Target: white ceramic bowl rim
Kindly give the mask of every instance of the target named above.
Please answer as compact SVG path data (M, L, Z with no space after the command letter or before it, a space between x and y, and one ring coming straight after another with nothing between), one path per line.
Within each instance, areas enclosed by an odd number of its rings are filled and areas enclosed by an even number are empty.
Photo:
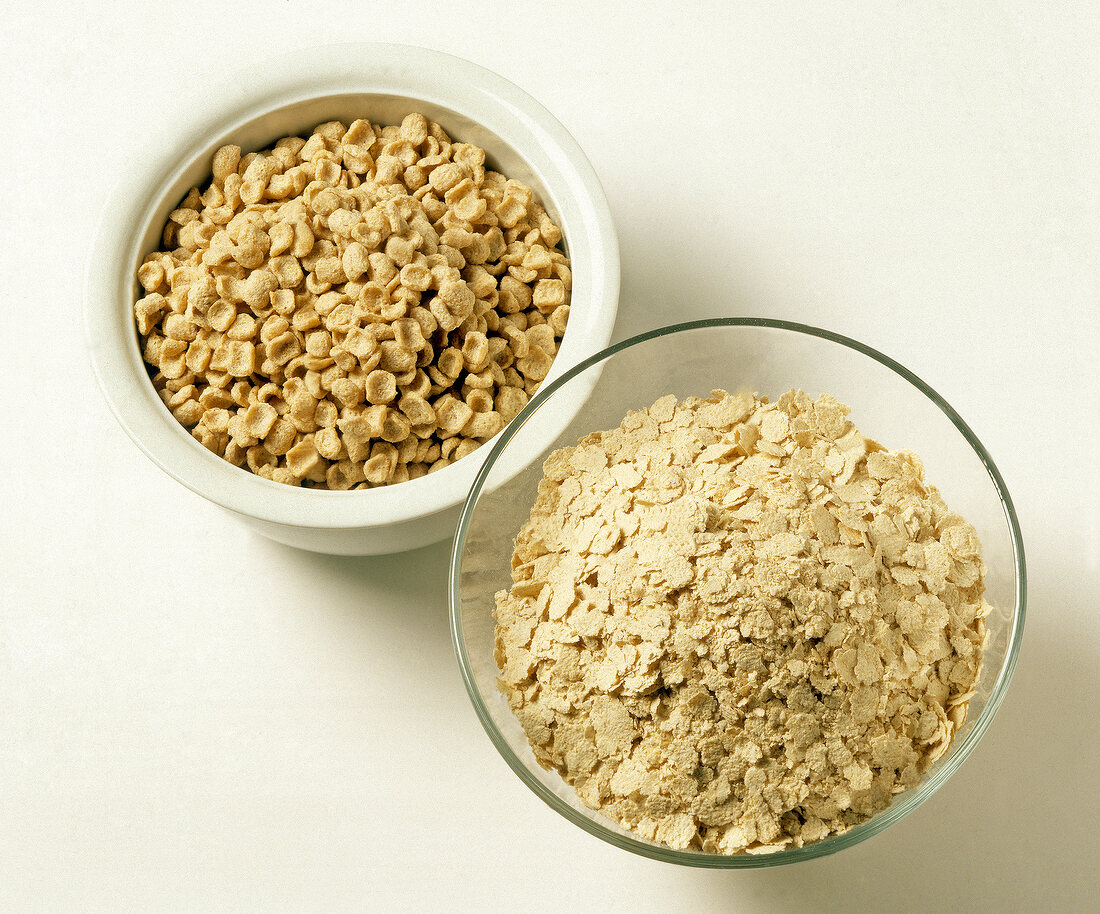
M758 868L813 859L849 848L904 818L943 785L977 746L1003 701L1016 665L1026 614L1026 561L1018 518L1004 480L989 453L962 417L930 386L899 363L871 347L837 333L794 322L757 318L734 317L697 320L658 328L619 342L575 365L540 390L494 442L464 504L458 530L452 544L449 579L449 611L453 646L468 695L487 735L508 766L547 805L585 831L617 847L645 857L682 865L709 868ZM735 326L762 327L808 335L836 343L872 358L909 382L938 407L972 447L994 483L1010 531L1016 580L1014 612L1005 659L996 673L990 697L972 727L952 750L949 760L926 777L917 786L900 794L886 810L844 833L802 846L766 854L726 855L677 850L621 834L576 810L547 788L518 757L498 730L484 703L467 652L461 617L461 562L467 531L483 487L497 460L526 421L564 386L582 373L622 351L654 339L686 331Z
M189 137L183 147L166 143L161 151L142 148L128 171L142 178L131 188L132 177L123 179L112 193L91 248L85 274L85 327L93 370L118 421L143 452L167 473L205 498L240 514L280 524L321 528L378 527L436 513L461 503L489 451L488 445L437 473L393 486L347 492L296 488L269 481L234 466L203 448L167 411L148 379L133 328L132 306L137 288L133 275L138 238L178 177L220 138L231 138L235 129L269 112L311 99L360 94L404 96L446 108L483 126L519 153L559 195L555 199L574 268L573 303L607 311L600 324L584 334L566 335L545 384L609 342L619 291L619 255L614 228L602 186L582 150L562 124L533 98L503 77L459 57L412 46L360 43L297 51L249 68L218 88L217 116L182 125L176 136Z

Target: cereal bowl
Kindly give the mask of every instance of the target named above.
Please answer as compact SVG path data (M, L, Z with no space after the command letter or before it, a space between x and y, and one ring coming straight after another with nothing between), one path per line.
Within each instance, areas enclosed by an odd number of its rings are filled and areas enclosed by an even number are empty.
M485 149L485 165L529 186L558 227L573 271L569 322L544 384L609 343L614 322L619 288L618 248L608 206L594 170L565 128L535 100L505 79L464 60L421 48L376 44L355 44L297 52L248 71L218 93L208 110L180 128L177 145L146 155L114 193L91 249L85 276L85 324L93 368L114 414L138 447L168 474L269 538L303 549L342 554L379 554L414 548L452 535L462 502L490 448L486 445L427 476L364 490L340 491L284 485L243 470L207 450L171 415L149 380L132 311L139 293L135 275L145 254L158 248L163 226L190 188L210 180L212 153L228 143L247 151L269 148L280 137L306 135L321 122L364 118L378 124L398 124L411 112L421 113L459 140Z
M485 730L509 767L548 805L587 832L632 853L682 865L718 868L762 867L809 859L842 850L886 829L921 805L955 772L983 736L1003 698L1016 663L1025 613L1025 565L1019 527L1010 497L990 456L958 414L933 390L896 362L862 344L826 331L791 323L753 319L716 319L673 326L642 335L609 348L573 368L542 390L503 432L478 475L465 506L451 556L450 607L454 647L471 701ZM985 575L985 646L979 673L968 693L967 713L944 752L931 760L917 782L895 794L888 806L844 830L794 846L728 854L703 852L686 841L682 850L643 837L589 807L555 769L542 767L502 690L504 673L498 666L494 596L511 588L513 544L533 505L543 475L542 462L553 452L597 431L616 428L629 411L645 409L667 395L707 397L715 390L766 394L774 399L794 387L814 397L827 393L851 407L851 418L860 431L891 449L916 452L923 463L928 483L938 488L950 509L969 520L981 541ZM541 618L561 619L568 605L551 603ZM550 672L538 666L540 690L551 688ZM571 406L567 424L560 421L563 406L580 402L580 411ZM546 427L557 427L556 437L547 437ZM581 484L577 492L603 490Z

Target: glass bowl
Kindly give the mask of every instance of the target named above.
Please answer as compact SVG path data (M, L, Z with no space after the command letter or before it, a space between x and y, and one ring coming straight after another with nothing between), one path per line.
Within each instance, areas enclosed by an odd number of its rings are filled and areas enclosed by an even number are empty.
M616 846L647 857L684 865L718 868L762 867L815 858L846 848L886 829L921 805L956 771L984 734L1004 696L1017 659L1025 613L1025 562L1017 517L999 471L966 423L935 391L895 361L858 342L827 331L789 322L734 318L683 323L637 336L594 355L542 389L499 437L479 473L465 505L451 555L450 606L453 641L465 684L481 723L509 767L549 806L588 832ZM918 785L897 795L890 807L846 832L802 847L766 853L729 856L669 848L636 836L584 805L558 773L539 766L521 727L498 688L494 653L494 593L509 587L513 540L532 507L544 459L555 448L574 444L587 433L616 427L628 410L647 407L665 394L707 396L713 388L756 391L773 399L794 386L815 397L828 392L851 407L851 418L862 433L893 450L913 450L923 461L928 481L939 489L950 508L972 522L981 539L987 568L988 640L980 677L965 720L948 751L935 762Z

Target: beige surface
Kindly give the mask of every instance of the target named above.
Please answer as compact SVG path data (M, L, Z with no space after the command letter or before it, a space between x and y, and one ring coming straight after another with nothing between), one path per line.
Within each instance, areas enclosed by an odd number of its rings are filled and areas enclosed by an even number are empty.
M8 45L0 71L7 137L0 224L0 419L7 458L0 499L8 518L0 541L0 907L8 910L391 910L406 907L677 910L1085 910L1098 887L1095 696L1100 665L1098 497L1094 463L1100 437L1095 411L1100 210L1097 187L1097 14L1092 4L942 5L930 12L878 13L861 4L727 10L725 4L688 4L664 15L617 3L596 14L582 3L511 10L501 25L481 4L426 4L422 14L373 4L194 3L154 12L143 4L74 14L69 4L41 3L0 13ZM209 82L272 48L346 39L416 40L472 57L531 91L573 131L605 182L621 235L624 283L617 337L686 317L741 313L801 320L856 336L913 368L961 412L997 459L1019 509L1030 564L1030 616L1015 683L985 740L945 789L894 829L838 856L771 872L694 872L632 858L587 836L540 804L511 774L480 731L454 665L445 618L445 546L379 559L334 559L296 552L258 539L154 469L117 428L90 379L78 319L82 257L118 172L119 150L169 129L175 106L200 100Z

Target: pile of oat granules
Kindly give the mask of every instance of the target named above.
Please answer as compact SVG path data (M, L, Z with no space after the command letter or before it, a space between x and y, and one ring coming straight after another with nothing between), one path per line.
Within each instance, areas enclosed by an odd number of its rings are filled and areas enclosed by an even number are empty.
M547 376L567 324L572 277L559 230L526 185L486 168L484 149L452 140L440 126L412 113L398 125L323 123L308 137L283 137L268 150L243 154L238 146L224 146L213 156L210 186L192 189L163 229L164 250L148 253L136 275L145 294L134 303L135 317L154 385L171 412L203 445L236 466L281 483L342 490L405 482L451 465L497 434L521 409Z
M793 848L846 830L888 806L892 795L913 786L950 744L978 678L985 633L981 547L972 525L948 509L913 454L891 452L859 434L836 399L791 390L776 401L715 391L709 399L664 397L610 431L595 433L549 456L530 517L515 542L512 589L497 594L496 652L501 685L541 764L558 771L587 805L646 838L674 847L728 854Z

